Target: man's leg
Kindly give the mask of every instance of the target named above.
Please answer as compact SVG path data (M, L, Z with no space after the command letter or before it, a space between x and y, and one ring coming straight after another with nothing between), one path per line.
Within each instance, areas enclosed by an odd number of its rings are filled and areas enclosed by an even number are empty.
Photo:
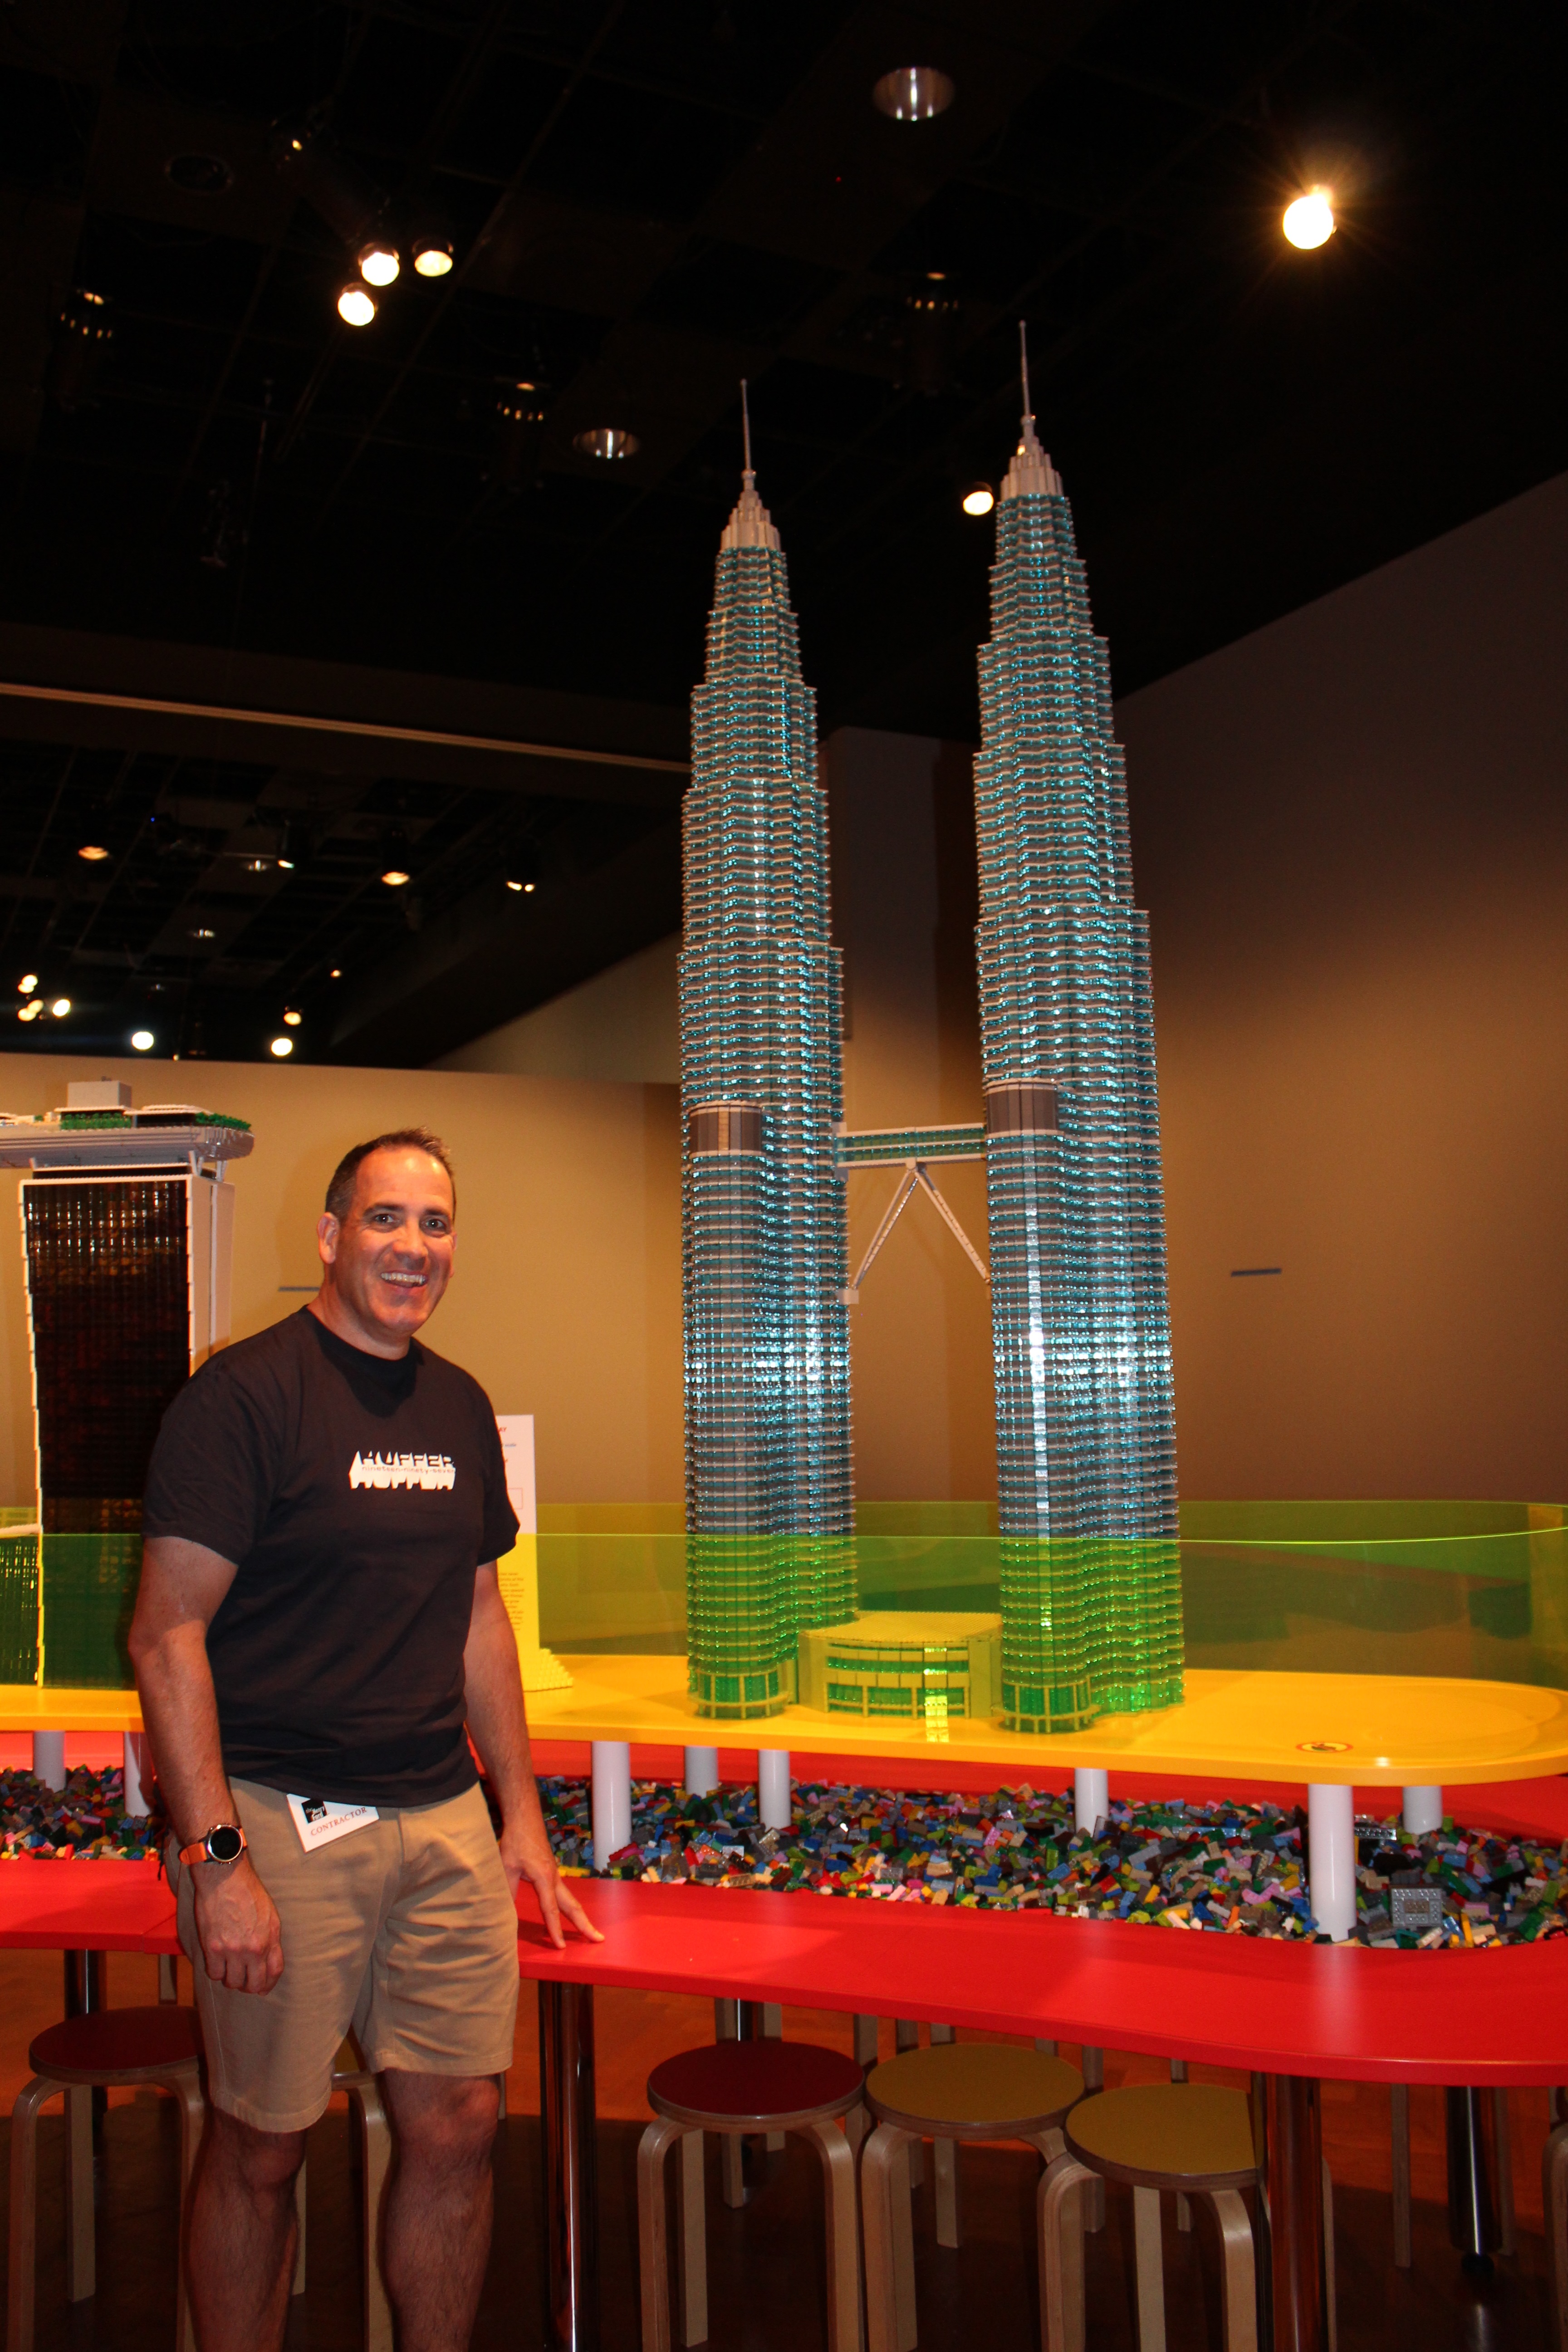
M304 2132L272 2133L257 2129L218 2108L208 2108L189 2229L188 2283L201 2352L278 2352L285 2336L297 2233L294 2183L306 2150Z
M426 2074L389 2068L381 2076L394 2128L394 2173L386 2201L383 2260L387 2290L399 2321L399 2352L468 2352L489 2248L493 2198L491 2154L499 2114L499 2093L493 2077Z

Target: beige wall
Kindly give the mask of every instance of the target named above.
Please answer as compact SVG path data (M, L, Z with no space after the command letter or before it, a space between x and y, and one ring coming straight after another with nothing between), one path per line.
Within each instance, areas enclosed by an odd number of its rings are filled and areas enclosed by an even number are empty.
M677 965L680 938L677 932L438 1060L432 1066L444 1069L679 1085L679 1055Z
M1117 706L1128 755L1137 894L1151 911L1164 1132L1182 1485L1189 1496L1461 1496L1557 1499L1568 1493L1564 1379L1568 1297L1568 476L1556 480ZM1279 1278L1232 1279L1232 1266L1279 1264Z
M318 1273L313 1228L327 1177L344 1148L390 1127L424 1122L440 1131L454 1154L459 1184L459 1244L454 1284L430 1328L431 1344L473 1371L501 1412L534 1412L541 1501L676 1499L681 1492L679 1154L674 1088L424 1072L0 1055L0 1105L22 1111L63 1104L68 1079L108 1075L131 1080L136 1101L188 1100L250 1119L257 1133L253 1155L236 1165L235 1337L254 1333L304 1302L279 1286L311 1284ZM0 1502L32 1499L30 1391L19 1240L0 1245ZM15 1237L17 1174L0 1170L0 1216Z

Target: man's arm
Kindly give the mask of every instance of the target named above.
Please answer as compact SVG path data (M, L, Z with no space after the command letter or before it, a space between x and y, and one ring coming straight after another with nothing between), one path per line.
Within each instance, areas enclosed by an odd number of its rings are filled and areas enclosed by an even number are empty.
M502 1809L503 1823L500 1850L514 1895L520 1878L527 1878L534 1889L547 1931L557 1948L565 1948L562 1915L588 1940L603 1940L567 1883L561 1879L549 1843L531 1762L524 1702L515 1638L500 1593L498 1572L493 1561L478 1569L468 1636L464 1654L468 1726Z
M160 1785L179 1843L191 1844L217 1823L238 1823L239 1818L223 1765L216 1696L205 1644L207 1628L237 1573L235 1564L198 1544L174 1537L147 1539L129 1647ZM265 1993L277 1982L284 1966L278 1914L247 1853L233 1865L199 1862L192 1867L197 1931L208 1974L234 1990Z

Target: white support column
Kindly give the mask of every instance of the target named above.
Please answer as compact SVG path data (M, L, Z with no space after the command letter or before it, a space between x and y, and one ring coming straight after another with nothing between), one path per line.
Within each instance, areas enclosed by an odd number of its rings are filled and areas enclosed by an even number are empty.
M153 1776L153 1762L145 1734L127 1731L123 1736L123 1802L127 1816L142 1817L149 1813Z
M612 1854L629 1843L632 1834L629 1749L628 1742L595 1740L592 1744L592 1822L595 1867L605 1868Z
M759 1814L763 1829L784 1829L790 1826L792 1816L790 1750L760 1749L758 1756Z
M1309 1784L1310 1904L1319 1932L1341 1941L1347 1937L1355 1925L1355 1877L1354 1792L1352 1787L1334 1784Z
M66 1779L65 1750L65 1732L57 1730L37 1730L32 1735L33 1771L38 1780L52 1789L63 1790Z
M1077 1768L1074 1776L1075 1829L1093 1832L1100 1821L1109 1817L1109 1777L1107 1769L1093 1768Z
M1403 1790L1403 1827L1412 1835L1436 1832L1441 1828L1444 1810L1442 1786L1410 1786Z
M684 1752L684 1792L690 1796L708 1796L719 1788L718 1748L714 1747L686 1746Z

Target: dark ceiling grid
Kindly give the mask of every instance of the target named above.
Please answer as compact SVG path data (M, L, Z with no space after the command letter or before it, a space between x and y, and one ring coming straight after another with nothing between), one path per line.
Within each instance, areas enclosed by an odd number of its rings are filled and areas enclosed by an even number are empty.
M1042 428L1067 468L1121 684L1155 675L1568 462L1560 382L1563 208L1538 135L1563 41L1549 12L1503 22L1448 0L1215 0L1198 12L1151 1L805 0L787 12L713 0L605 13L574 1L76 0L69 13L11 0L1 30L0 216L12 229L0 299L0 449L32 443L40 336L65 288L103 272L117 337L94 406L47 415L29 466L13 467L20 525L0 611L201 643L542 683L680 706L699 658L716 530L734 492L738 375L751 375L763 488L784 530L824 718L961 733L970 725L989 531L957 514L957 488L1004 462L1016 404L1013 318L1029 311ZM393 1060L438 1052L652 938L679 909L673 796L568 804L539 760L465 788L448 776L415 818L406 754L395 776L279 771L258 739L228 824L165 856L116 831L107 881L75 865L72 810L106 782L105 752L0 746L0 787L59 811L47 833L11 827L0 877L13 948L86 960L68 992L126 1030L138 987L187 994L213 1049L258 1050L282 1002L342 964L331 1052ZM316 101L342 152L406 212L426 196L449 214L461 266L444 285L403 281L364 338L338 326L331 292L349 257L268 163L266 118ZM1384 158L1387 182L1321 257L1284 256L1277 207L1328 134ZM952 114L911 130L871 115L869 79L922 46L959 83ZM952 373L917 391L906 352L907 301L930 268L947 270ZM311 856L233 888L235 857L312 791L321 803ZM521 375L548 388L537 445L508 478L493 454L497 387ZM153 824L159 793L193 807L192 761L142 753L124 777L118 817ZM625 468L595 467L570 446L587 422L629 422L645 446ZM376 877L398 805L420 838L417 887L392 893ZM225 154L235 184L205 196L163 176L175 152ZM238 526L227 566L206 564L208 504L224 483ZM525 837L542 857L537 893L507 899L499 866ZM184 950L196 905L223 914L204 967ZM1444 446L1473 457L1416 476L1405 452ZM247 492L268 411L277 419L256 511ZM1528 372L1476 364L1497 331ZM1329 467L1309 518L1300 486ZM300 1046L324 1050L314 1003Z

